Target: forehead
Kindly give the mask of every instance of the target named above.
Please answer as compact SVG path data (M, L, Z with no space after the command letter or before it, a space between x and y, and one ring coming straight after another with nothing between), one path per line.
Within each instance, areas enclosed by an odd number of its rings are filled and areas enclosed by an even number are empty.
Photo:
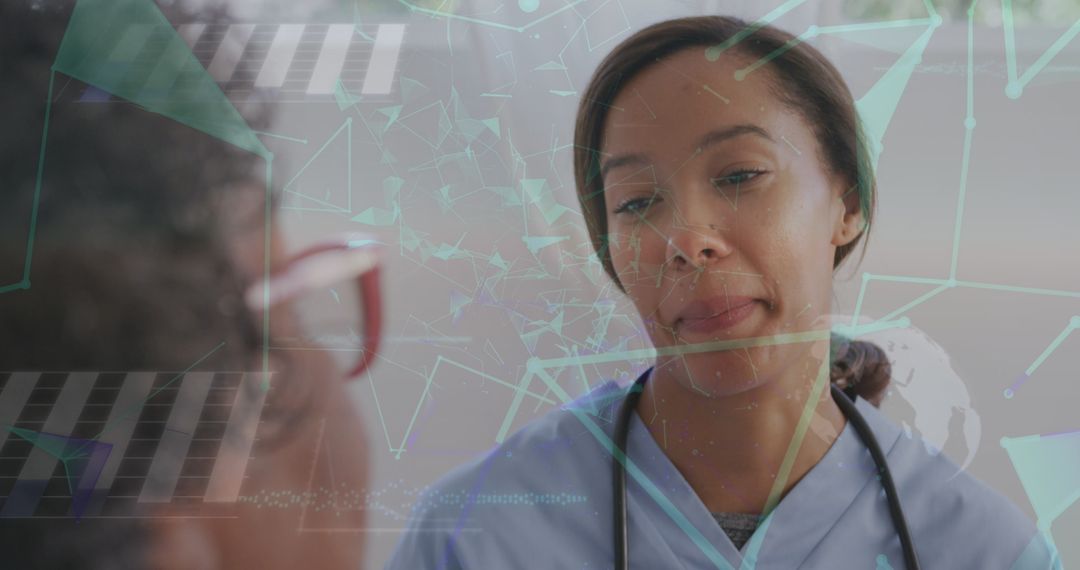
M715 61L706 60L704 48L690 48L657 61L642 71L621 88L609 108L603 131L602 149L605 154L643 149L656 144L670 145L697 140L703 134L715 129L738 124L757 125L777 135L791 135L800 128L805 129L800 117L778 99L774 91L775 81L767 64L747 73L738 81L735 73L747 70L757 60L734 52L723 55Z

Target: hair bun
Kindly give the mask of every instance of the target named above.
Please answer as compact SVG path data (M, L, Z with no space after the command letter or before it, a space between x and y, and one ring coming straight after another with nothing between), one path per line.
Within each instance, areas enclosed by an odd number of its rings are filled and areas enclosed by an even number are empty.
M831 362L830 373L831 381L842 389L849 389L862 398L868 401L876 407L880 405L891 378L891 365L883 349L871 342L848 339L840 335L833 334L831 345Z

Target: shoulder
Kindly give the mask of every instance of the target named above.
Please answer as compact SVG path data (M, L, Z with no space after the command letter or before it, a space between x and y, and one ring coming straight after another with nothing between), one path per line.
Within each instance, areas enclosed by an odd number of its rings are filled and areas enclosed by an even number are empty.
M490 451L444 476L425 491L413 507L408 528L387 568L453 568L470 566L470 561L495 560L507 555L504 542L515 536L528 536L539 527L575 532L582 537L590 531L585 528L576 529L557 521L579 521L584 525L591 521L594 513L604 510L605 499L586 492L598 469L607 469L607 455L593 431L597 428L610 435L612 410L626 391L614 382L607 382L581 397L531 422Z
M538 480L551 482L549 475L555 476L555 480L563 479L572 474L563 469L569 461L578 467L574 472L580 471L587 462L605 459L596 452L603 450L590 426L610 435L614 408L626 391L614 382L606 382L579 398L560 407L529 423L487 453L455 469L439 480L430 488L430 492L454 492L481 487L506 491L540 486Z
M863 413L882 445L916 543L929 559L947 558L984 567L1004 567L1021 558L1041 536L1030 517L1006 497L966 471L916 434L904 431L867 403L860 401L859 410ZM1032 566L1038 569L1051 566Z

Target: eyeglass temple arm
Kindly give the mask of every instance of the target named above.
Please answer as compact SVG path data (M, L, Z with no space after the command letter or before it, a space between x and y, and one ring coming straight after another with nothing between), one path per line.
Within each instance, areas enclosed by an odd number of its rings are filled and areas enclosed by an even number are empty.
M379 276L379 268L375 267L358 276L360 302L364 323L364 342L363 351L360 359L355 366L347 375L347 379L354 379L364 372L375 358L380 344L382 319Z

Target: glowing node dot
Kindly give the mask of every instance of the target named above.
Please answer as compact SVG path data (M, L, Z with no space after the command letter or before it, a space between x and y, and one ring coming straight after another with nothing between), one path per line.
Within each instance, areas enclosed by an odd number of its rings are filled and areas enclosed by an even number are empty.
M1013 99L1019 98L1022 93L1022 87L1017 83L1009 83L1007 86L1005 91L1007 96Z
M1080 316L1074 316L1070 319L1070 323L1073 328L1080 328Z
M967 129L974 129L976 125L976 121L974 117L968 117L967 119L966 117L964 124Z
M530 13L534 12L538 9L540 4L539 0L519 0L518 4L520 9L526 13Z
M1014 395L1014 391L1010 388L1008 388L1004 390L1003 394L1006 399L1012 399Z
M746 71L741 69L737 70L734 74L734 79L737 81L742 81L745 79L746 75Z

